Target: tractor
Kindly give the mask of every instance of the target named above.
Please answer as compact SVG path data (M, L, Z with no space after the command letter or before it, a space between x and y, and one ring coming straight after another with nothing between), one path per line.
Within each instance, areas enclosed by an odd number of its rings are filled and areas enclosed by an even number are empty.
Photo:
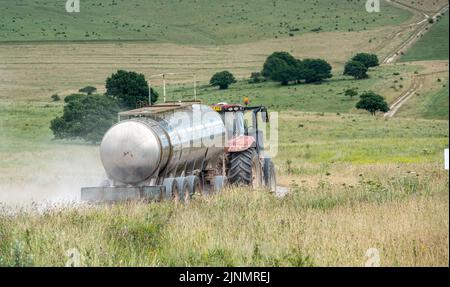
M183 202L187 202L196 194L204 195L219 191L227 185L244 185L255 189L264 188L275 193L276 189L275 167L272 160L264 155L263 131L260 130L260 118L264 123L269 121L268 111L264 106L250 107L246 105L221 103L210 106L204 105L197 101L160 104L119 113L119 122L105 134L100 147L100 156L108 178L101 187L82 188L81 199L88 202L115 202L127 200L161 201L167 199Z

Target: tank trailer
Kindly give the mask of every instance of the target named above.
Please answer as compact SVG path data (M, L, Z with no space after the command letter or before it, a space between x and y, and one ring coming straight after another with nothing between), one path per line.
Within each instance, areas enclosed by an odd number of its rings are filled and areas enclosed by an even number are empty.
M269 121L267 109L261 106L249 107L245 105L221 103L210 107L197 102L175 102L156 105L120 113L118 123L109 129L102 140L100 147L101 160L108 178L100 187L81 188L81 200L89 202L115 202L132 200L157 201L172 199L178 202L188 202L194 194L207 195L221 190L228 185L244 185L253 188L265 188L275 193L276 188L275 168L272 160L264 155L263 131L259 129L260 119L265 122ZM245 116L250 116L251 120L247 120Z

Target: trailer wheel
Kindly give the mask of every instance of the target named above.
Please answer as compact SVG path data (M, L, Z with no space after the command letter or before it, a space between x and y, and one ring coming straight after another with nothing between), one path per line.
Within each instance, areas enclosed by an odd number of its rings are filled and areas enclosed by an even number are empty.
M214 179L214 192L219 192L224 189L227 183L227 177L225 176L215 176Z
M276 180L276 176L275 167L271 159L269 158L265 158L264 161L264 172L265 186L268 190L272 192L276 192L277 183Z
M163 180L163 185L165 188L165 193L162 199L172 199L179 196L177 184L175 178L167 178Z
M184 177L178 177L177 179L176 177L177 186L179 195L178 202L187 203L189 203L191 198L191 195L189 191L189 184L186 178Z
M203 190L202 185L198 176L189 176L185 178L188 183L189 189L189 193L191 197L195 194L198 194L203 195Z
M262 169L258 154L257 155L256 149L252 148L241 152L231 154L231 158L229 174L229 179L231 184L238 185L245 185L249 186L253 188L259 188L262 184Z

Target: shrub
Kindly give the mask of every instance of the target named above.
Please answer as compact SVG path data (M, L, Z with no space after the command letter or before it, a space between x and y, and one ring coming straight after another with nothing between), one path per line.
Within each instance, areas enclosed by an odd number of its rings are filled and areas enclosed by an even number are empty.
M356 79L361 79L368 78L368 77L367 73L368 69L364 64L358 61L352 61L354 60L347 62L344 69L344 75L352 76Z
M293 57L292 55L287 52L275 52L269 56L266 60L263 67L262 74L265 78L273 79L273 76L277 73L284 69L293 68L298 66L298 60Z
M352 61L357 61L362 63L368 68L379 66L379 61L378 56L374 54L364 53L359 53L352 58Z
M51 129L56 139L82 139L92 143L96 143L100 141L105 133L116 121L119 108L117 101L110 97L99 95L83 95L77 94L66 97L65 100L66 104L64 108L63 116L57 117L51 121L50 129Z
M54 102L59 101L61 100L60 96L57 94L55 94L51 96L51 98Z
M320 59L305 59L299 63L299 76L300 80L304 80L306 83L319 82L323 81L325 79L331 78L332 76L331 72L332 68L330 64L324 60Z
M222 90L228 89L229 85L237 82L233 75L228 71L223 71L215 74L214 74L210 80L210 85L215 86L220 86L218 87Z
M357 88L350 88L352 89L348 89L344 91L345 96L349 96L351 99L356 96L358 95Z
M261 72L252 72L250 78L249 83L251 84L260 83L265 81L265 78L263 77Z
M79 90L80 93L87 93L85 94L90 95L96 92L97 90L98 89L92 86L87 86Z
M262 75L267 78L279 82L283 85L286 85L293 81L299 82L304 81L307 83L319 82L332 77L331 71L332 69L331 65L324 60L320 59L306 59L302 61L294 58L293 56L286 52L275 52L267 58L263 68Z

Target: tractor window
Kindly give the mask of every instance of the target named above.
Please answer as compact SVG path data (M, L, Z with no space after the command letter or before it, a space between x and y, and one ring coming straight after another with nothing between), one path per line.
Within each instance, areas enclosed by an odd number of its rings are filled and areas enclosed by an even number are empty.
M239 136L245 135L244 119L244 115L243 112L227 112L223 114L224 120L225 125L227 133L227 137L230 139Z

